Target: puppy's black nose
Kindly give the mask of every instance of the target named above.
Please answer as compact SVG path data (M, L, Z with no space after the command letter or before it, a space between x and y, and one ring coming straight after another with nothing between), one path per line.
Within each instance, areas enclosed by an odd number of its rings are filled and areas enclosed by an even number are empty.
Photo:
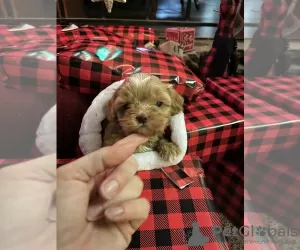
M147 117L144 115L140 115L136 117L137 122L141 124L145 124L147 121Z

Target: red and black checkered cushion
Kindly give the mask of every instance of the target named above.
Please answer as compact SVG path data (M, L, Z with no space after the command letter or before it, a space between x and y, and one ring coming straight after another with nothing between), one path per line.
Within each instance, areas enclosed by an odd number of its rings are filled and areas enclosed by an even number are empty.
M251 93L252 95L257 96L264 100L289 112L293 113L297 115L300 113L300 76L295 76L293 77L256 78L253 80L246 80L246 89L247 93Z
M138 26L115 26L111 25L105 26L90 26L92 25L82 27L69 31L61 31L66 26L57 25L57 35L58 41L63 44L68 43L73 40L93 39L96 37L100 38L105 39L111 43L112 42L119 44L123 42L130 46L138 46L142 47L149 42L157 43L158 39L155 33L155 29Z
M249 194L245 188L244 193L244 222L244 250L259 250L270 249L277 250L281 249L272 239L269 234L265 230L267 227L263 220L259 211L254 205L252 199Z
M240 147L244 139L244 125L243 116L237 112L210 93L204 90L195 101L185 107L185 120L188 138L188 145L187 154L195 155L199 156L204 163L216 159L222 159L225 153L230 150Z
M60 86L64 88L87 94L96 94L114 82L125 78L135 73L141 72L150 73L159 77L164 82L174 84L176 90L187 99L193 99L203 88L202 82L187 68L182 60L176 57L168 55L160 51L148 50L141 48L136 48L104 44L100 41L87 41L85 40L69 46L67 50L61 52L58 56L58 71L62 78Z
M244 113L244 79L243 75L238 77L226 77L208 78L206 82L206 90L214 94L216 97L221 99L230 106L242 114Z
M133 236L132 241L128 249L132 250L137 249L144 249L162 250L169 249L171 250L188 249L188 239L192 232L192 223L198 222L202 235L210 240L203 247L193 247L196 249L225 250L229 248L228 244L222 234L213 234L213 227L222 227L222 223L220 219L218 210L215 206L210 190L206 184L203 171L199 171L201 164L197 157L192 157L187 155L178 166L191 176L194 182L190 185L181 190L172 183L161 170L142 171L137 173L144 182L144 189L141 196L150 200L151 206L150 215L146 221ZM65 163L61 161L58 163Z
M300 214L299 210L300 202L300 178L299 161L296 160L299 159L299 144L292 150L281 150L274 153L266 159L255 161L247 161L245 167L245 186L249 192L255 204L264 212L271 215L278 221L287 226L299 229L300 221Z
M37 28L21 31L17 31L13 32L8 30L8 28L0 31L0 38L6 41L0 45L0 49L1 53L0 56L2 72L6 77L5 84L10 87L24 90L28 90L41 93L47 93L54 94L56 89L56 38L55 40L56 30L52 27L37 27Z
M300 124L299 117L284 110L270 104L262 100L250 95L249 95L246 90L245 95L245 155L246 159L255 158L266 158L270 152L281 149L290 148L296 144L300 137Z

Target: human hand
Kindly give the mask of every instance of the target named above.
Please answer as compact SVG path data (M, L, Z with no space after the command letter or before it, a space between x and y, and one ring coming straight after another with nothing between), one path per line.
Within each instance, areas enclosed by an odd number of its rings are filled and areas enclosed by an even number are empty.
M96 249L123 250L127 248L131 240L133 234L147 218L149 213L150 207L149 202L143 198L139 198L143 188L143 183L139 177L135 175L138 168L138 164L132 156L138 146L146 142L148 139L137 135L130 135L112 146L103 148L95 152L81 158L58 169L57 174L57 179L58 183L56 204L57 206L57 225L58 249L63 250L92 250ZM108 183L112 184L110 187Z
M0 234L0 249L20 250L29 249L35 249L52 250L56 249L56 224L55 219L56 213L53 202L56 185L56 155L50 155L44 157L10 166L2 168L0 168Z

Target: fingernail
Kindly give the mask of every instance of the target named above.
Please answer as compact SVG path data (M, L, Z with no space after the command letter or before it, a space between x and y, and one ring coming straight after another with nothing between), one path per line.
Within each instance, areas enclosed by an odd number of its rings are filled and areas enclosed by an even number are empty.
M111 218L114 217L118 216L122 214L123 214L124 210L123 207L110 207L112 208L108 208L105 212L106 216Z
M119 183L115 180L112 180L108 182L104 185L105 196L108 198L114 198L117 194L117 192L119 187Z
M87 220L90 221L95 221L99 219L100 217L100 213L102 212L103 208L102 206L96 205L98 206L94 205L92 205L88 207L87 216Z

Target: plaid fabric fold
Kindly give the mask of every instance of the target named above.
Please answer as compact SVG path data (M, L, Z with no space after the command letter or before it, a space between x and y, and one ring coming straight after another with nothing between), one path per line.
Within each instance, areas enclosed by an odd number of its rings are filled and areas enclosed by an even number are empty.
M10 29L15 28L15 26L9 25L0 25L0 48L7 47L7 45L18 47L15 45L22 44L34 43L33 44L39 43L43 41L47 41L49 43L56 43L56 28L52 26L40 26L35 28L23 30L15 31L10 31Z
M227 152L223 159L216 161L211 161L203 164L204 169L207 183L211 190L216 204L220 211L221 212L226 215L226 217L232 221L237 228L243 226L244 214L244 167L243 150L242 146L238 149Z
M221 77L226 75L226 68L229 62L230 57L234 50L234 43L233 36L234 26L236 18L239 1L229 0L222 0L220 4L220 16L217 30L216 31L211 51L209 52L208 56L204 65L201 69L202 80L204 81L207 77Z
M58 71L61 76L61 81L60 86L67 89L87 94L97 94L102 90L114 82L125 78L135 73L141 72L150 73L159 77L163 82L173 84L178 93L188 100L194 99L203 89L203 84L185 65L182 59L168 55L160 51L150 50L139 48L132 48L119 45L104 44L100 41L80 41L76 44L71 45L68 49L59 53L57 58L58 62Z
M187 154L195 155L199 156L204 163L216 159L222 159L225 153L230 150L240 147L244 139L244 125L243 116L237 112L207 91L204 91L196 100L196 101L190 104L185 107L185 119L188 136L188 145Z
M296 144L300 137L300 120L296 115L289 113L258 98L250 95L246 91L245 96L245 155L246 159L254 158L266 158L272 151L281 149L290 148Z
M208 78L206 82L206 90L212 93L217 97L220 98L227 104L242 114L244 113L244 78L245 77L242 76L238 77L226 77L220 78L222 77L214 78Z
M300 220L300 214L299 210L300 200L300 178L299 163L294 161L299 158L299 144L292 150L281 150L273 153L272 157L256 161L247 161L247 165L245 167L245 186L249 192L256 206L266 213L269 214L277 220L285 225L299 230Z
M197 229L197 225L203 240L194 245L194 249L226 250L230 248L223 234L215 234L213 229L222 227L222 223L217 208L215 207L211 192L209 188L206 184L205 177L198 157L186 155L182 162L177 165L193 179L193 183L181 190L172 183L170 179L160 170L142 171L138 173L139 177L144 181L144 189L141 196L150 200L151 205L150 214L148 218L145 222L133 236L131 243L128 249L131 250L139 249L146 250L150 249L157 250L163 250L167 249L174 250L187 249L192 246L191 238L193 234L193 228ZM72 160L61 159L57 161L58 167ZM199 233L193 242L196 243L199 239Z
M76 29L69 31L62 31L62 29L66 27L57 24L57 40L63 44L70 41L80 39L94 39L95 37L102 38L107 40L111 43L112 42L119 43L123 41L127 46L138 46L142 47L149 42L158 43L158 37L157 37L154 29L150 28L143 27L137 26L115 26L111 25L105 26L99 25L101 26L90 26L80 27Z
M12 27L4 26L7 28L0 29L0 39L4 41L0 46L1 71L6 77L5 83L8 87L23 90L27 90L40 93L47 93L54 94L56 91L56 31L54 27L39 27L32 29L20 31L8 31Z
M282 32L286 19L288 8L286 0L264 0L261 9L261 18L259 23L258 28L253 37L250 45L246 52L245 61L245 66L248 70L247 71L247 75L252 76L266 76L269 72L276 60L285 50L286 46L282 38Z
M256 78L253 80L246 80L247 92L253 95L258 96L262 99L278 107L287 111L295 114L295 115L299 114L300 110L300 76L295 76L293 77L285 77L263 78Z
M68 31L64 31L62 30L63 26L58 26L57 33L57 40L58 50L65 49L63 48L67 49L71 46L82 41L100 41L105 44L105 43L124 46L133 47L134 44L127 38L125 38L117 34L112 33L112 32L105 29L92 27L84 27Z

